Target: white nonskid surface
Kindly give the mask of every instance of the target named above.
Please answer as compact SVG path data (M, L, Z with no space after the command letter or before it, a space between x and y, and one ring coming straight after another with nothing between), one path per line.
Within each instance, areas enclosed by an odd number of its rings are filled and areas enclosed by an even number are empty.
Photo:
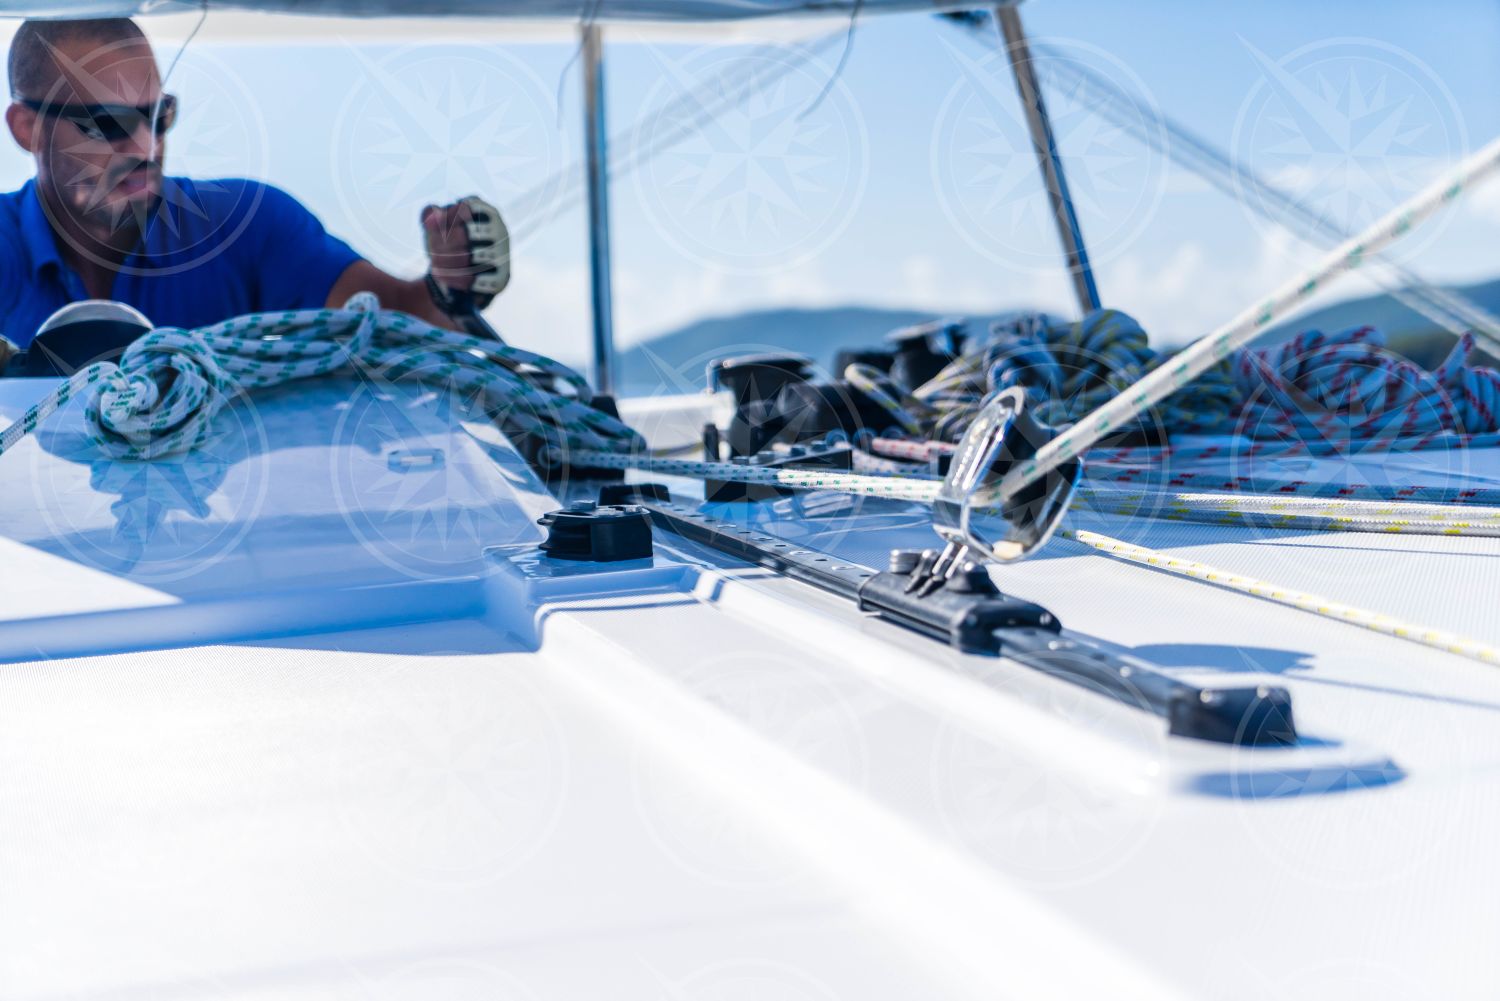
M8 668L0 685L0 768L7 777L0 821L0 878L8 904L0 912L0 997L590 997L657 997L673 979L789 976L843 996L905 998L934 989L933 976L881 942L836 889L682 780L671 762L652 758L556 681L540 657L505 652L507 639L478 623L455 623L311 644L355 649L221 648ZM455 993L420 993L450 979L465 987ZM372 652L387 646L428 651L424 656ZM516 993L489 993L491 981Z
M1169 739L1159 721L1001 660L959 656L788 580L671 550L591 594L588 573L521 579L511 557L535 535L534 517L552 505L505 446L430 416L430 401L403 398L353 426L307 429L305 404L339 411L351 393L330 382L258 402L266 443L227 464L197 509L149 525L236 525L235 484L268 475L266 496L222 559L183 554L118 570L45 534L32 486L0 504L9 628L89 630L105 608L127 618L181 605L166 652L9 663L0 676L0 998L530 998L855 999L928 997L1479 998L1496 979L1500 815L1500 672L1483 665L1056 544L1042 558L995 572L1007 590L1048 606L1072 629L1124 647L1198 683L1282 683L1292 690L1304 747L1266 754ZM1101 519L1096 527L1120 537L1500 643L1490 579L1500 540L1284 533ZM796 502L741 511L785 536L876 565L892 547L929 547L934 539L921 510L873 501L842 517L813 518ZM425 625L359 630L361 592L301 596L309 580L417 585L444 563L479 582L431 600ZM290 595L347 620L282 639L276 622L247 619L239 642L193 647L192 617L206 596L229 604ZM127 516L88 497L87 463L37 445L0 460L68 479L84 528L114 540ZM379 532L358 513L432 511L442 496L468 532ZM445 463L389 475L389 452L444 451ZM325 491L330 468L356 470L360 492ZM78 619L39 626L33 616L60 604ZM1484 454L1464 473L1481 483L1497 457Z

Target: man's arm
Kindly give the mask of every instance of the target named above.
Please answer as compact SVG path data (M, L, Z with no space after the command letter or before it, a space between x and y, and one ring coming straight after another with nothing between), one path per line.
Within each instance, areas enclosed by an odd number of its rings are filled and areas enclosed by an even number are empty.
M330 292L327 304L328 308L341 308L355 293L367 291L375 294L384 308L407 313L444 329L459 329L454 320L443 312L433 300L425 278L408 281L388 274L367 261L360 260L350 265L338 279ZM421 220L429 250L431 274L448 288L463 290L471 289L476 281L466 226L471 217L469 205L460 203L445 207L427 206L422 213Z
M361 260L349 266L336 282L329 294L327 308L341 308L358 292L372 292L378 297L382 308L407 313L440 328L452 330L459 329L455 321L441 311L433 300L426 285L425 279L407 280L390 275L369 262Z

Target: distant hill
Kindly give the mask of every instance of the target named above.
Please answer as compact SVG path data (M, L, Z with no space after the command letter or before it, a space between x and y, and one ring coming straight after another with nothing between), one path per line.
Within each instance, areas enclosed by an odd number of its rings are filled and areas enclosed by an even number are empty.
M641 395L665 391L692 391L704 387L706 366L713 358L778 350L805 354L827 369L840 348L877 345L892 330L944 316L926 311L846 307L829 309L789 309L760 311L702 320L624 351L619 358L620 383L626 395ZM1311 328L1334 332L1368 324L1381 330L1393 348L1429 368L1444 360L1455 338L1386 293L1335 303L1275 329L1266 336L1273 341ZM1452 289L1500 315L1500 279ZM969 317L975 330L984 330L997 316ZM1485 363L1500 366L1500 361L1486 358Z
M1441 363L1452 348L1454 336L1439 328L1430 320L1384 293L1340 302L1310 313L1293 322L1276 327L1267 337L1286 337L1308 329L1318 329L1328 333L1360 326L1373 326L1386 335L1387 342L1392 348L1429 368ZM1500 279L1450 289L1491 312L1500 315ZM1485 357L1482 364L1500 366L1500 360Z

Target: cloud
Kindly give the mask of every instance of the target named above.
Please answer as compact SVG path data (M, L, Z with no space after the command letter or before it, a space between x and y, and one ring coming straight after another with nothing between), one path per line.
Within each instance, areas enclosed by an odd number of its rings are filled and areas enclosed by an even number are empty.
M1487 181L1473 188L1468 192L1465 204L1466 211L1470 214L1481 218L1490 223L1500 223L1500 180L1491 177Z
M1122 294L1106 301L1134 315L1149 332L1155 346L1180 345L1205 335L1265 299L1284 284L1301 275L1321 254L1282 228L1249 231L1255 242L1248 250L1230 253L1211 249L1201 241L1190 240L1177 244L1163 260L1140 253L1121 259L1102 280L1108 289L1122 290ZM1355 272L1332 283L1289 314L1287 318L1353 296L1367 294L1376 287L1370 274Z
M1163 192L1169 195L1178 195L1212 193L1218 190L1197 173L1189 170L1177 167L1167 167Z
M590 356L590 334L592 319L587 268L582 266L567 267L545 266L538 262L518 261L515 279L510 287L485 314L505 339L521 347L577 362Z

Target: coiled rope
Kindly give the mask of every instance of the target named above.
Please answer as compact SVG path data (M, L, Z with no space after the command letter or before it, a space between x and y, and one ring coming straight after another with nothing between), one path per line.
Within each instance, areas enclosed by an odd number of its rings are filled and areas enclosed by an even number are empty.
M1072 425L1169 360L1152 348L1144 328L1131 316L1112 309L1101 309L1074 323L1060 323L1042 314L1031 314L994 325L988 339L971 346L930 382L907 394L874 367L852 364L843 376L891 415L909 435L950 444L960 440L983 407L997 394L1020 385L1039 419L1054 426ZM1235 404L1236 388L1229 365L1220 365L1170 397L1157 411L1158 419L1170 428L1222 422Z
M1040 449L1032 459L1017 464L1006 474L998 491L1001 501L1011 500L1036 480L1077 457L1119 428L1128 427L1155 405L1191 383L1262 334L1275 321L1322 289L1330 279L1361 267L1367 259L1407 235L1415 226L1458 198L1470 186L1500 167L1500 139L1494 140L1462 163L1458 168L1329 253L1313 269L1282 286L1260 305L1251 307L1175 356L1170 364L1156 368Z
M71 400L87 392L85 418L91 439L108 456L123 459L156 459L191 450L208 438L216 415L243 392L351 369L378 379L443 385L484 407L509 433L538 447L565 450L639 451L644 439L617 419L589 406L593 394L583 377L550 358L504 344L436 328L409 315L381 310L376 296L360 292L341 310L295 311L242 317L198 330L157 328L128 346L118 364L103 361L81 369L0 434L0 456Z
M1313 330L1275 347L1238 352L1234 361L1235 383L1244 399L1230 427L1202 429L1298 444L1311 453L1349 443L1379 443L1388 448L1434 448L1446 438L1461 438L1467 443L1500 430L1500 371L1469 365L1476 341L1471 333L1461 337L1447 359L1431 373L1385 348L1374 329L1366 327L1331 336Z
M1367 326L1331 335L1311 330L1275 346L1240 350L1150 410L1146 423L1175 434L1233 436L1252 443L1245 456L1326 456L1358 451L1416 450L1500 444L1500 371L1470 364L1477 345L1472 335L1463 335L1440 367L1430 372L1386 348L1378 331ZM1152 349L1140 324L1123 312L1102 309L1070 324L1034 314L995 325L989 338L965 352L932 381L907 395L871 366L852 365L845 375L914 437L943 445L957 441L989 398L1013 386L1024 387L1041 420L1058 427L1076 423L1173 359ZM1156 463L1185 456L1168 448L1145 448L1090 454L1102 462ZM876 447L886 456L921 460L943 450L882 442ZM1195 457L1223 456L1223 445Z
M992 397L1012 387L1021 386L1040 420L1056 427L1074 423L1168 360L1150 347L1145 329L1129 315L1115 310L1098 310L1074 323L1059 322L1041 314L1029 314L994 325L988 338L973 345L926 384L908 395L871 365L851 365L845 377L890 414L909 435L938 442L959 442L974 418ZM1157 419L1172 428L1220 421L1233 407L1237 393L1229 366L1221 364L1169 398L1157 412Z
M360 294L344 309L249 316L197 331L162 328L145 335L127 349L119 365L101 362L79 371L0 434L1 455L74 397L92 390L85 414L95 443L116 458L153 459L192 449L208 437L214 416L242 392L362 366L383 379L439 383L484 399L511 433L533 438L542 447L563 451L573 461L596 467L652 470L691 476L713 476L930 503L937 494L938 481L892 476L866 476L817 471L756 469L725 464L663 459L640 455L645 443L631 429L587 405L590 391L580 376L552 360L502 344L440 330L403 314L381 311L374 295ZM1115 556L1196 578L1439 649L1492 663L1500 662L1500 651L1478 642L1154 552L1089 532L1070 532L1065 535ZM546 384L549 379L568 385L576 395L561 395Z

